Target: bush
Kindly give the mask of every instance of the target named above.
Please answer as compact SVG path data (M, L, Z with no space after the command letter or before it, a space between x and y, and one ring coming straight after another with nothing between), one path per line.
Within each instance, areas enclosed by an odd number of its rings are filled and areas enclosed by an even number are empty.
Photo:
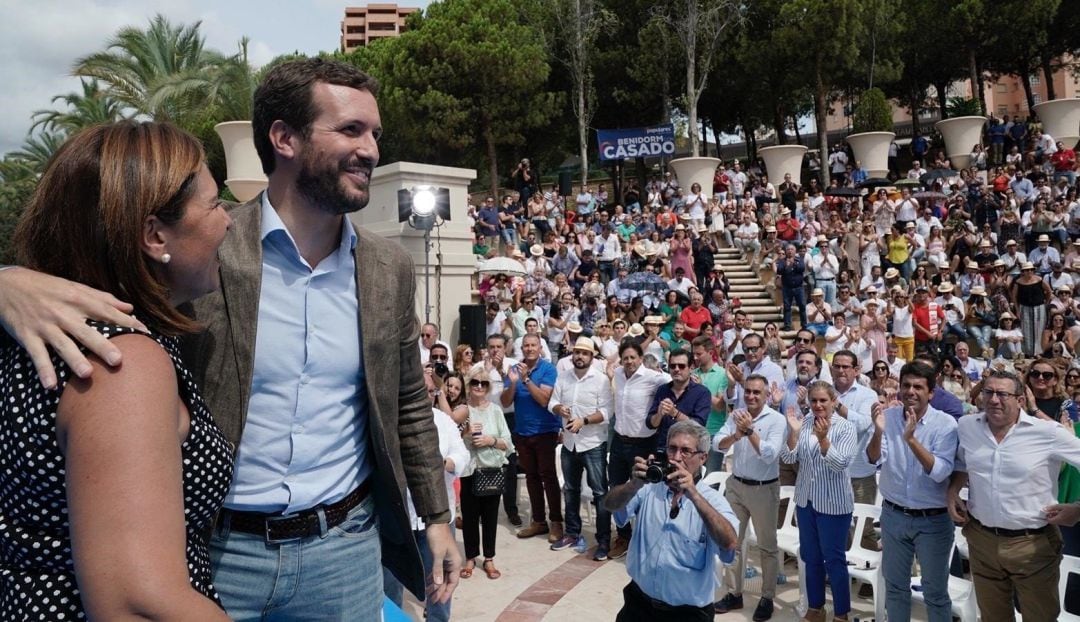
M893 131L893 124L891 107L883 92L877 88L871 88L862 94L854 111L853 128L855 133L881 131Z

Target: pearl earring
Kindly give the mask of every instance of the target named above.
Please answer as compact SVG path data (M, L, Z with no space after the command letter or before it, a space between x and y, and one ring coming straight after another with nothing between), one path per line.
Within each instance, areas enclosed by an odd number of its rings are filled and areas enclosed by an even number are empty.
M171 260L171 255L167 253L166 253L161 256L160 260L162 264L168 264Z

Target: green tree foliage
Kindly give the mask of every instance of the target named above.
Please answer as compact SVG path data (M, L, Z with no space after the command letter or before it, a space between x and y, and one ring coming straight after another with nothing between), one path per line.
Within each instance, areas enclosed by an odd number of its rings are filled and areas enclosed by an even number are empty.
M521 17L512 0L457 0L434 4L398 38L383 40L359 50L354 59L381 81L380 108L391 147L400 153L442 163L457 164L479 154L487 166L491 190L495 194L501 177L498 162L499 148L522 146L526 129L541 127L559 112L561 95L544 89L551 68L539 33Z
M855 132L893 131L892 109L883 92L876 87L867 90L861 95L854 110L853 127Z
M33 113L34 123L31 127L31 132L40 127L45 130L69 135L85 127L114 121L125 118L123 105L103 90L98 82L92 79L83 79L81 82L82 92L54 96L52 103L62 102L66 106L66 110L39 110Z
M18 220L30 199L36 186L37 180L48 162L65 139L62 133L43 131L29 137L20 149L5 155L0 161L0 264L14 264L14 254L11 245L11 239Z

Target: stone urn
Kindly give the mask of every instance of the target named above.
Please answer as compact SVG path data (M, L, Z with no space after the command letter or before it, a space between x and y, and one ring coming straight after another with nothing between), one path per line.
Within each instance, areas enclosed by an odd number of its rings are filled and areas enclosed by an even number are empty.
M848 135L846 140L853 150L855 159L867 170L868 176L872 178L876 177L881 178L886 177L888 173L888 160L889 148L896 135L892 132L879 131L877 132L865 132ZM822 155L827 158L827 153ZM856 163L852 162L853 168Z
M1066 148L1074 148L1080 139L1080 99L1074 98L1070 99L1057 99L1034 105L1034 110L1042 123L1044 131L1050 135L1053 139L1062 141Z
M986 118L982 116L963 116L938 121L935 125L944 139L946 156L950 161L953 169L958 170L966 168L970 165L970 154L974 145L981 142L983 128L986 122Z
M268 182L254 145L251 121L231 121L217 124L215 128L223 143L227 169L226 184L232 193L239 201L244 202L251 200L267 187Z
M775 185L782 183L785 175L790 174L793 181L801 184L801 173L803 159L808 147L801 145L777 145L760 148L757 153L764 161L767 173L771 182Z
M715 172L720 163L720 159L709 157L687 157L672 160L668 163L685 194L689 192L694 182L700 184L702 192L706 197L712 197L712 185Z

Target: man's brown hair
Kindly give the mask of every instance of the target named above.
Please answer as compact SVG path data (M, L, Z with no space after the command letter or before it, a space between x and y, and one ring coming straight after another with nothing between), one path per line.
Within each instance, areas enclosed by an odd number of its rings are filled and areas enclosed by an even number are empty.
M359 69L346 63L318 58L306 58L281 63L270 70L254 94L252 125L254 142L264 173L270 175L275 169L274 150L269 137L270 127L279 119L306 139L310 138L311 124L320 112L314 101L312 87L317 82L348 87L376 94L378 87L376 80Z
M143 253L140 242L147 217L153 215L166 225L173 225L184 216L184 206L196 191L197 177L205 157L198 139L168 123L124 121L87 128L66 141L48 163L33 196L16 229L14 239L17 260L23 266L100 289L132 304L158 330L168 335L194 331L198 326L172 306L167 286L156 275L150 259Z

